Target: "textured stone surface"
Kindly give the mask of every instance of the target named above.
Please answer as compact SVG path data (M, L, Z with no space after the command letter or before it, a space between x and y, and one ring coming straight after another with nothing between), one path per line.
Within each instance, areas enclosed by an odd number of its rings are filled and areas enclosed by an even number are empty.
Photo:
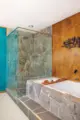
M42 79L40 83L40 79L39 82L35 82L33 79L33 81L29 81L33 83L32 85L33 89L34 90L29 89L33 92L29 92L29 94L32 93L32 97L29 95L31 99L32 99L38 103L44 108L52 113L56 116L63 120L80 120L80 99L76 97L69 93L64 92L66 91L61 92L57 87L57 89L54 87L50 87L50 85L44 86L46 85L41 85ZM39 83L40 85L39 92L37 93L40 93L35 95L36 87L34 86L37 86L37 83L39 87ZM38 87L37 90L38 92ZM54 80L54 77L53 78Z
M35 113L37 114L44 113L46 110L42 107L39 108L34 110Z
M32 113L34 112L29 111L29 120L41 120L38 118L37 117L35 114Z
M59 111L61 107L60 103L57 101L55 100L57 99L50 98L50 110L55 116L60 117L59 115Z
M49 112L45 112L41 114L39 114L39 117L43 120L60 120L60 119L53 115Z
M51 114L50 112L46 111L46 109L43 108L44 107L38 106L38 104L32 100L30 99L29 102L27 102L27 104L24 102L22 103L22 102L20 102L20 100L18 99L18 102L19 104L18 104L19 106L23 111L28 116L29 120L61 120L57 117L55 115ZM24 103L24 104L23 103ZM25 106L24 106L25 105ZM35 108L35 109L34 109Z
M50 97L47 96L49 95L44 94L46 93L41 92L39 98L40 101L39 102L45 109L50 110Z
M25 96L24 96L19 99L23 102L30 100L29 99L29 97Z
M30 98L37 102L39 101L39 97L42 85L37 83L37 84L34 82L30 80L27 81L26 92Z
M40 107L41 106L32 100L28 100L30 101L23 102L32 110L34 110Z
M17 103L19 107L25 114L25 115L29 116L29 111L28 107L25 107L19 100L18 103Z
M43 32L45 32L51 35L42 34L38 33L34 35L31 34L28 38L28 36L24 37L25 36L19 36L19 65L18 80L18 87L21 88L25 88L25 82L27 79L28 78L30 79L36 77L34 78L40 77L51 76L52 74L52 46L51 31L52 30L51 27L47 28L43 30L41 31ZM20 92L22 92L21 90Z
M11 68L8 72L9 73L8 76L9 81L8 82L8 88L11 89L15 89L16 92L18 96L22 96L25 95L26 87L26 83L27 79L37 78L49 76L52 76L52 40L51 33L52 29L51 26L41 31L46 33L48 34L39 33L39 32L35 34L30 32L26 32L23 28L23 31L14 30L8 37L7 42L8 47L7 51L8 56L7 57L8 67Z
M47 64L49 64L49 66L50 72L48 72L49 76L51 75L50 71L51 73L52 68L51 68L52 66L50 64L52 63L50 62L52 57L53 56L47 56L52 54L50 54L51 52L52 46L51 46L52 44L51 37L47 36L43 34L38 34L33 36L32 35L29 37L25 37L25 38L22 36L19 37L19 50L20 48L19 55L20 55L19 58L19 65L20 69L23 69L23 73L24 71L23 75L28 77L28 76L32 77L31 76L35 77L36 75L36 77L39 76L45 76L45 74L44 74L46 69L45 69L44 62L47 62ZM49 63L48 62L47 59L49 57ZM42 69L43 67L44 69Z

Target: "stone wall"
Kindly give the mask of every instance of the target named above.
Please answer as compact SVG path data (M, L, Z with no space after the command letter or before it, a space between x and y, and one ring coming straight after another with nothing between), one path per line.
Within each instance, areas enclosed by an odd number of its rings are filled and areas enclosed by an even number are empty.
M30 35L29 37L20 35L19 38L19 62L18 77L18 84L20 89L24 89L26 84L25 84L27 79L30 79L40 77L45 77L49 76L48 77L52 76L52 40L51 31L52 31L51 27L49 27L43 30L41 30L41 33L33 34L35 35ZM49 33L47 34L40 34L43 33Z
M8 43L8 59L10 59L8 64L9 70L9 75L8 77L10 78L9 85L10 88L14 88L12 87L13 85L15 90L15 84L15 82L18 88L17 92L18 90L19 95L23 95L25 93L26 89L26 83L27 79L31 79L39 77L39 78L44 77L48 77L52 76L52 38L51 34L52 28L50 27L47 28L37 33L30 33L23 31L18 31L16 30L8 36L7 45ZM7 31L7 35L13 30L8 28ZM15 63L14 59L18 61L16 64ZM17 63L18 68L16 70L16 65ZM13 57L13 54L16 54L16 56ZM15 44L17 44L17 49L15 45ZM14 79L13 76L13 72L14 74ZM15 74L14 72L15 70ZM16 51L18 52L15 52Z
M77 90L73 88L78 88L78 87L80 83L73 82L69 81L65 81L63 82L57 83L50 85L42 85L42 81L44 81L44 79L39 79L39 81L37 80L39 82L36 82L36 80L31 80L27 81L26 87L27 89L28 97L34 101L39 104L45 109L54 115L62 120L80 120L80 93L78 90ZM45 78L48 80L57 80L59 79L54 77L52 78ZM71 83L71 86L70 88L66 86L67 85L69 86ZM71 87L74 86L76 87ZM62 89L59 89L60 88Z

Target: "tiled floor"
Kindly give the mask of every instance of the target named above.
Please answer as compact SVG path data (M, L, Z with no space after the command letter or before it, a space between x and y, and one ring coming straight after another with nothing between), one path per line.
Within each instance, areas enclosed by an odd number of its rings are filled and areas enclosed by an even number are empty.
M28 119L25 115L18 107L8 95L7 93L1 93L0 96L0 120L28 120Z

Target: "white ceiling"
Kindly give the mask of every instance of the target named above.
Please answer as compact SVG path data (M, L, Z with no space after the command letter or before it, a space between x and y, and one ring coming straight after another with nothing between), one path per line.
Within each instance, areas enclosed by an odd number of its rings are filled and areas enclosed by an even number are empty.
M34 27L33 29L39 30L38 29L46 28L45 27L55 23L62 20L62 19L67 18L67 17L72 15L78 12L80 12L80 0L0 0L0 26L6 26L4 27L14 28L18 26L28 28L28 25L34 25Z

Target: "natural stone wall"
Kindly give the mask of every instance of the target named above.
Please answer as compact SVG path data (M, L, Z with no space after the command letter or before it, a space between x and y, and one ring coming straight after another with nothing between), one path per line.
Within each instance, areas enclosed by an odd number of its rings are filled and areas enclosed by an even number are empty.
M25 93L26 89L26 80L29 79L40 77L45 77L50 76L48 77L52 76L52 39L51 32L52 28L50 27L49 27L45 29L40 31L41 32L35 33L25 32L25 29L24 31L20 31L16 30L11 33L8 37L7 44L8 49L7 47L8 54L7 54L9 61L10 62L6 61L8 62L9 72L8 79L10 79L9 82L9 87L10 87L14 86L14 90L15 88L15 84L12 83L16 83L17 87L16 85L17 89L18 87L17 91L19 95L23 95ZM12 31L11 29L7 29L7 33L8 35L10 31ZM16 47L15 45L16 43Z
M53 89L49 87L51 86L47 86L40 84L40 80L38 83L36 80L29 81L31 80L27 81L27 87L26 85L28 96L29 98L33 100L39 104L44 108L53 114L57 117L61 119L62 120L80 120L80 98L77 97L69 93L64 92L66 91L61 92L59 89L55 89L55 87L53 87ZM45 80L41 80L41 82L43 81Z
M52 40L51 31L51 27L47 28L46 29L41 31L41 32L48 33L48 35L46 34L36 33L38 34L30 35L29 37L27 36L21 36L20 34L19 39L19 62L18 77L18 82L19 88L25 88L26 80L29 79L36 77L41 77L52 76Z

